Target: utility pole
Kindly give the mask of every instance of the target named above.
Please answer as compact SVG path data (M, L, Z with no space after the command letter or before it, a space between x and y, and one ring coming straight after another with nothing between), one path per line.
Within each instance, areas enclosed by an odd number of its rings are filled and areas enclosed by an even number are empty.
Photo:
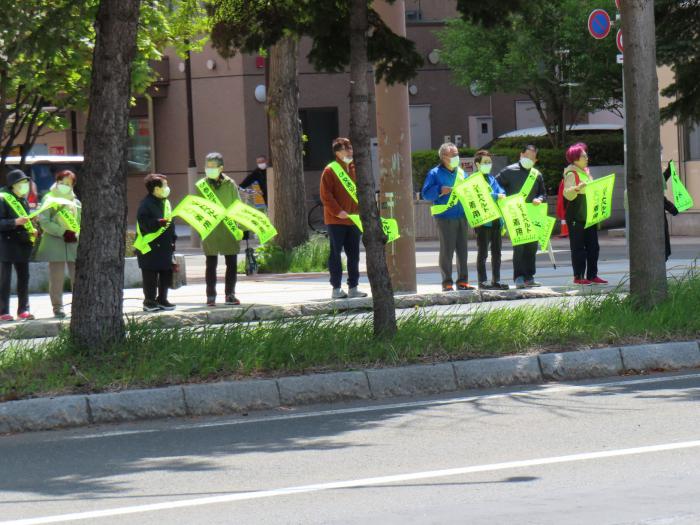
M387 262L394 291L412 293L417 291L415 240L414 207L408 86L404 84L388 85L383 81L375 85L377 137L379 146L380 184L380 201L382 208L382 216L395 218L398 222L401 238L386 247ZM379 0L373 4L376 11L391 30L398 35L406 36L405 11L405 0L397 0L391 5L385 0Z
M194 133L193 110L191 67L190 52L188 48L186 53L185 64L186 103L187 121L188 149L188 167L187 172L188 192L195 195L195 186L198 176L197 172ZM200 246L200 238L192 227L190 236L191 242L191 246L196 248Z

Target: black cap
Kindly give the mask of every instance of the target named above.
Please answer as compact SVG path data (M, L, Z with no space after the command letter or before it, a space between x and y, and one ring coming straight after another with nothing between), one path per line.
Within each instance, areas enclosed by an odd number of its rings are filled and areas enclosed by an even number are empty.
M7 187L10 188L15 184L23 180L28 180L31 178L25 174L22 170L18 169L14 169L9 171L7 175Z

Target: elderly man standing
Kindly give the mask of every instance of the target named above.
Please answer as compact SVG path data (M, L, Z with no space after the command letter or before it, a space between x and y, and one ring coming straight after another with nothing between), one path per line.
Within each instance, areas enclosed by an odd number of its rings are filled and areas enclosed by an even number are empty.
M328 264L332 289L331 299L367 297L366 293L358 289L360 275L359 268L361 232L348 216L360 213L357 198L355 167L353 160L353 148L349 139L340 137L333 141L332 150L336 159L328 164L322 173L320 183L320 197L324 207L324 221L327 227L330 244L330 252ZM347 258L348 286L347 294L341 287L342 275L342 266L341 255L344 250Z
M508 196L520 193L524 196L526 202L537 206L542 205L546 206L546 190L542 175L534 166L537 161L537 148L533 145L527 145L521 150L519 162L508 166L499 173L496 179ZM538 241L530 242L513 247L513 257L514 279L516 288L521 288L542 286L533 279L536 272L536 256L538 248Z
M441 270L443 291L453 291L452 266L453 257L456 251L457 257L457 289L462 290L471 290L476 289L468 283L468 254L467 239L468 225L463 207L456 195L452 193L454 187L468 177L460 167L459 153L457 146L451 143L443 143L439 149L440 164L429 171L422 189L422 199L433 201L434 205L431 210L436 220L440 243L439 265Z

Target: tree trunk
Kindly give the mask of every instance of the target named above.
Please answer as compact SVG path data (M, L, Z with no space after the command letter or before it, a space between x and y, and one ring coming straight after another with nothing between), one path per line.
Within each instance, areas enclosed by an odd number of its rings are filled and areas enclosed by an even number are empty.
M350 138L353 143L360 213L364 230L363 241L366 251L367 271L373 297L374 333L376 337L391 337L396 331L396 317L392 285L387 266L384 248L386 239L382 230L375 198L375 183L371 172L369 130L369 92L367 74L369 67L367 48L368 17L367 0L351 0L350 5L350 80L351 84L350 95Z
M123 297L124 253L125 249L127 150L131 67L135 56L140 0L101 0L96 19L96 39L93 59L83 174L79 180L79 189L82 199L82 224L70 328L71 336L78 345L92 352L104 351L107 346L124 338Z
M625 49L624 56L624 75L626 106L627 144L627 185L629 214L630 293L640 307L650 308L667 298L667 291L664 245L663 206L663 189L660 160L660 132L658 80L656 70L656 58L654 4L653 0L625 0L621 5Z
M293 37L284 37L270 49L269 62L269 83L268 106L270 129L270 139L273 174L272 182L274 186L271 196L274 201L272 218L278 234L275 240L284 250L289 250L306 242L308 238L308 232L303 162L302 133L299 117L299 92L297 74L298 40Z

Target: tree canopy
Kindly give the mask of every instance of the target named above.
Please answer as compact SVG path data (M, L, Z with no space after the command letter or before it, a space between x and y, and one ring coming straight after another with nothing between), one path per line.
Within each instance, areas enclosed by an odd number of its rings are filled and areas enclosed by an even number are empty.
M14 2L0 10L0 167L14 146L22 145L24 153L31 148L39 134L45 129L58 130L67 128L66 109L87 109L95 37L94 22L99 4L98 0L75 2L71 0L38 0L31 2ZM201 23L203 12L197 0L179 0L166 2L154 0L141 3L137 42L138 54L131 70L132 94L144 93L156 77L150 62L161 58L162 51L172 43L180 50L186 45L201 46L201 38L193 38L190 44L183 43L194 32L201 32Z
M345 0L280 0L273 2L251 2L247 0L212 0L208 5L213 24L211 36L213 44L222 56L229 57L238 51L253 52L268 48L285 36L311 36L312 46L307 58L318 71L339 72L348 67L350 59L350 17L349 2ZM385 80L389 84L406 82L414 76L417 69L423 62L422 57L417 53L414 42L392 32L371 7L368 11L370 30L368 42L368 59L374 66L376 78Z
M700 77L700 0L657 0L655 4L657 47L657 60L660 65L669 65L675 76L674 83L662 90L662 95L675 98L672 102L661 110L662 121L675 117L683 121L697 122L700 118L700 85L697 81Z
M532 100L555 145L563 143L567 121L574 122L587 113L602 109L618 109L621 105L621 68L616 63L616 50L614 37L596 41L587 33L586 24L589 13L600 4L598 0L532 0L526 9L515 11L498 21L487 18L476 22L462 19L451 19L444 30L439 33L445 62L449 65L458 84L478 89L481 94L490 94L498 92L520 93Z

